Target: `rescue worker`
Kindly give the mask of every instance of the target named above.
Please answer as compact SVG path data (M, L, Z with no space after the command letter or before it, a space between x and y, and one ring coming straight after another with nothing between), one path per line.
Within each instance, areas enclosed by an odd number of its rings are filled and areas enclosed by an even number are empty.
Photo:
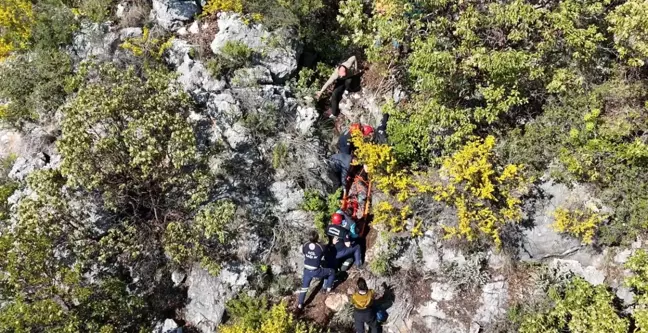
M342 226L343 217L339 214L333 214L331 224L328 225L326 229L326 234L330 236L329 244L332 246L332 249L335 254L335 259L339 260L353 256L356 268L361 269L362 263L362 258L361 247L358 245L351 245L351 239L350 232Z
M352 56L336 68L322 88L316 94L316 98L319 99L321 95L327 88L333 84L334 88L330 100L331 105L329 111L327 111L325 115L330 119L336 119L339 114L339 104L345 91L359 91L360 85L360 78L361 72L357 72L357 61L355 56Z
M333 215L332 220L332 224L336 224L341 219L341 226L347 230L351 239L356 239L360 237L357 230L356 222L347 214L342 210L337 210L335 214Z
M351 165L354 160L351 154L338 153L333 155L329 158L329 162L331 167L335 173L340 175L340 185L343 190L343 194L346 195L347 193L347 178ZM363 165L364 172L367 172L367 166Z
M332 168L335 173L340 175L340 183L346 193L346 181L349 170L351 166L351 163L353 159L351 155L343 153L339 153L331 156L329 160Z
M357 283L357 291L352 296L351 300L354 307L354 324L356 333L365 333L365 324L369 325L369 333L379 333L379 328L374 311L372 307L373 305L374 291L368 288L366 281L362 278L358 278Z
M389 118L389 114L388 113L384 113L382 117L381 121L377 129L377 132L374 138L374 142L376 143L383 144L387 144L388 140L387 133L387 123Z
M338 148L341 153L351 155L354 148L352 140L352 134L356 131L360 131L362 126L358 123L353 123L349 128L349 129L341 134L338 141Z
M362 125L358 123L355 123L350 126L348 130L341 134L338 141L338 146L340 153L342 153L351 155L354 149L352 138L353 133L357 131L362 133L363 137L368 137L372 135L374 131L373 127L366 125Z
M309 242L302 247L302 252L304 255L304 266L302 283L302 287L299 292L298 301L298 309L303 309L304 304L312 279L317 278L322 279L326 278L324 286L327 292L330 292L333 286L335 275L335 270L331 268L325 268L321 267L322 261L325 254L325 249L322 245L318 243L319 239L319 234L314 230L309 233Z

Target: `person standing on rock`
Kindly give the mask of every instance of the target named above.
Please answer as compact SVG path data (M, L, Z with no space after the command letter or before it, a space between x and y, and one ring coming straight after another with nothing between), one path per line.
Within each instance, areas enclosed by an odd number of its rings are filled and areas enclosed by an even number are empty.
M368 288L366 281L362 278L358 278L357 283L357 291L352 296L351 300L354 307L354 324L356 333L365 333L365 324L369 325L369 333L379 333L379 326L377 322L373 307L374 295L374 291Z
M335 120L340 112L339 105L345 91L355 92L360 90L360 77L362 73L357 71L357 61L355 56L352 56L336 68L322 88L316 94L316 98L319 99L321 95L329 86L333 85L334 88L330 100L330 109L324 114L327 118Z
M299 292L298 301L298 309L303 309L304 304L311 282L315 278L324 279L325 277L324 287L329 293L332 289L335 277L335 270L331 268L327 268L321 267L323 258L325 254L325 249L319 242L319 234L314 230L309 233L309 242L302 247L302 252L305 258L302 283L302 287Z

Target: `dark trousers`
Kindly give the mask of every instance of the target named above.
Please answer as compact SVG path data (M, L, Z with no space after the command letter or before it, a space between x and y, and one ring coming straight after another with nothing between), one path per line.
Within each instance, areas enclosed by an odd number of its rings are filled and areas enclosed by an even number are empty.
M354 312L354 324L356 333L365 333L365 323L368 324L370 333L379 333L379 326L376 320L375 315L372 309L362 310L357 310L357 308Z
M331 114L337 117L340 114L339 105L345 91L356 92L360 90L361 86L361 82L360 75L356 74L346 79L338 79L335 86L330 100L331 104Z
M314 278L318 278L321 279L326 278L324 284L324 288L330 288L333 286L335 275L335 270L330 268L319 268L315 270L304 269L302 283L302 287L300 290L298 300L300 305L303 305L311 283Z
M353 255L355 263L355 264L358 268L362 263L362 260L361 249L359 245L355 245L351 247L345 247L341 249L336 249L336 259L341 259L349 257Z

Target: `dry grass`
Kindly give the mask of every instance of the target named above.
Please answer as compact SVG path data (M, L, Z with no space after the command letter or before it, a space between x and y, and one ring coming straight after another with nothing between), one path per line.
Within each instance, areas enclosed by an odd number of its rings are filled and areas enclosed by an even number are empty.
M189 34L186 38L192 45L196 51L196 55L198 59L205 59L210 57L214 54L211 49L211 43L218 32L217 18L213 16L202 18L199 22L200 32L197 34ZM208 26L203 29L206 24Z
M144 25L147 23L152 7L152 3L148 0L131 0L126 3L126 7L124 15L121 19L119 24L121 28L134 27L139 27Z

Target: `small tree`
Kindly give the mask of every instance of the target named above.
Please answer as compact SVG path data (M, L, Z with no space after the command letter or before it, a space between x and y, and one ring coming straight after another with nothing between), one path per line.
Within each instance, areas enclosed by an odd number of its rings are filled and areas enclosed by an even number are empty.
M134 68L121 69L111 64L98 65L86 64L81 69L74 82L79 88L75 98L65 107L62 128L62 137L57 143L63 158L61 170L70 186L99 191L108 206L114 209L128 205L141 212L141 207L148 208L154 216L157 209L177 205L173 199L184 196L195 185L193 175L188 171L199 163L193 129L185 119L192 106L189 97L172 79L171 75L158 70L146 70L141 77Z

